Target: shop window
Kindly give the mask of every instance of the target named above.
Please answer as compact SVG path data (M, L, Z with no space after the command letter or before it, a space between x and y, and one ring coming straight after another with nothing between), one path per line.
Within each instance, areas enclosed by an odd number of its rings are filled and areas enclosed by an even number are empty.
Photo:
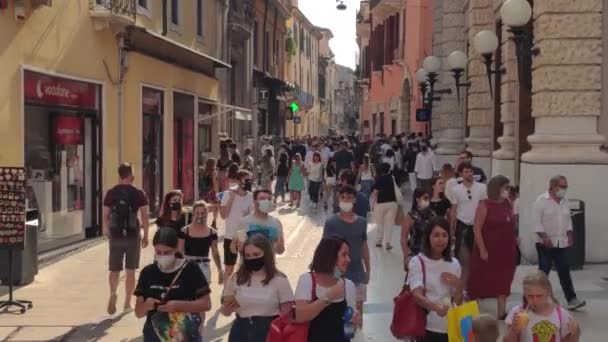
M179 0L171 0L171 23L175 26L179 26L180 24L180 7Z
M254 21L253 26L253 41L254 47L253 49L254 65L259 67L259 59L258 54L259 56L259 50L258 25L257 21Z
M144 87L142 91L142 114L143 118L142 137L142 186L147 195L149 200L150 212L154 215L158 214L162 198L163 166L163 120L164 98L164 92L160 90Z
M140 14L142 14L148 17L151 17L151 0L138 0L137 3L137 12Z
M198 149L199 153L207 153L212 152L212 120L210 116L213 109L213 106L203 102L199 102L198 110L199 114L198 119L199 120L198 129Z

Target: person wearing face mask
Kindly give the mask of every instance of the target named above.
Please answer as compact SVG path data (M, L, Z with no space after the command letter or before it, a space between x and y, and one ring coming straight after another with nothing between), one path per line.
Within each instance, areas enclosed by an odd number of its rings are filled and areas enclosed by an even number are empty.
M467 288L470 299L497 298L497 318L503 320L507 317L506 300L510 294L511 286L515 274L516 264L517 244L515 230L515 218L509 200L509 180L500 174L491 178L487 186L487 199L479 203L475 214L474 231L475 245L471 256L470 267L471 276L468 280Z
M432 184L432 180L434 176L434 171L437 170L435 156L434 152L431 150L426 142L421 142L420 145L421 152L417 155L415 165L414 172L416 173L417 181L417 187L426 188L427 190L431 190Z
M193 219L192 223L182 228L179 237L179 251L189 260L198 264L209 283L211 282L211 275L209 253L211 251L213 259L218 271L218 282L221 286L223 282L223 274L221 260L217 244L218 236L216 230L208 226L208 209L209 205L203 201L199 201L194 203L192 210Z
M349 252L350 263L344 277L350 280L354 283L357 290L357 311L362 314L363 312L363 304L366 300L366 291L370 278L371 268L369 248L367 242L367 219L354 213L354 202L356 202L356 191L354 187L350 185L343 185L339 190L338 200L340 212L326 220L323 231L323 237L338 236L345 239L348 243L350 247ZM348 170L343 170L343 173L348 172L353 172Z
M240 230L244 231L248 237L258 234L263 235L271 241L275 253L280 254L284 253L285 249L283 230L282 223L276 218L269 214L274 208L270 191L265 189L258 189L253 193L254 205L254 209L253 213L243 219L240 225ZM239 239L233 239L231 246L232 253L236 253L241 247L243 241L239 241Z
M203 323L199 313L209 311L211 307L210 290L208 283L199 267L194 263L189 262L178 256L178 237L175 231L170 228L163 227L157 230L153 239L153 244L155 252L154 262L142 269L134 294L136 298L135 315L139 318L147 317L143 329L143 342L150 342L168 341L172 335L178 332L188 341L203 341L199 330Z
M190 220L190 216L183 207L183 194L181 190L170 190L164 197L160 210L161 214L157 219L156 223L158 227L168 227L174 230L179 236L183 227L187 225Z
M570 267L568 261L569 249L573 246L574 237L569 204L566 194L568 189L568 182L565 176L557 175L550 179L548 191L540 194L533 205L532 214L532 220L536 236L536 247L539 263L539 269L548 275L554 263L555 264L562 289L568 303L567 308L573 310L585 306L586 302L577 298L570 272Z
M349 251L350 247L347 241L339 237L325 237L319 243L315 251L309 272L302 274L299 278L295 293L295 321L300 322L309 322L308 342L349 342L352 337L345 334L345 322L343 317L348 307L355 309L356 301L356 288L352 281L341 276L346 273L350 262ZM350 321L357 329L361 326L361 313L356 310Z
M412 208L404 218L400 221L401 231L400 243L404 256L404 266L408 265L410 257L419 253L422 248L422 242L425 228L428 222L437 215L435 213L430 207L430 194L426 189L418 188L413 192Z
M408 142L408 146L405 153L404 160L405 165L408 176L408 181L410 185L410 190L413 192L416 188L416 177L415 168L417 156L419 152L419 146L412 141Z
M225 220L224 253L225 277L229 277L232 273L238 257L238 254L232 252L230 247L232 242L237 236L237 232L243 218L250 214L253 210L252 177L250 172L246 170L239 170L235 176L238 182L238 187L234 190L229 190L223 194L220 210L221 217Z
M230 330L228 342L265 342L272 321L280 315L289 312L293 306L294 298L292 289L286 276L276 268L275 255L270 241L260 234L255 234L248 238L243 245L242 256L242 264L237 272L228 279L222 296L222 305L220 310L223 315L229 316L235 313L236 317Z

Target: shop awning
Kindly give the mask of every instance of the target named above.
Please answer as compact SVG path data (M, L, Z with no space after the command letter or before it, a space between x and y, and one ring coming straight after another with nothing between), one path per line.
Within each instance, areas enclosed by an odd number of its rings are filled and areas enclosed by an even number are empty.
M220 103L216 101L208 100L199 98L199 102L200 102L216 106L217 111L212 113L208 115L199 115L199 123L203 123L214 118L223 114L233 112L233 115L236 120L243 120L248 121L252 120L252 113L251 109L246 108L227 104Z
M125 48L129 50L139 52L160 60L175 64L194 71L200 72L213 77L215 68L231 68L231 65L221 60L189 47L159 34L138 26L129 26L127 29L127 38L125 41Z

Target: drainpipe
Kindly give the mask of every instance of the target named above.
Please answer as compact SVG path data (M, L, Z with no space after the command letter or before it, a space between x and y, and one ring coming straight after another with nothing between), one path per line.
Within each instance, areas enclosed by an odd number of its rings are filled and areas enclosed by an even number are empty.
M162 3L162 35L165 36L167 35L167 24L168 20L167 13L167 0L163 0Z
M124 48L124 32L117 35L118 55L118 71L117 92L118 110L117 108L118 142L118 159L119 163L123 163L123 121L124 117L123 100L123 85L125 66L125 58L126 54Z

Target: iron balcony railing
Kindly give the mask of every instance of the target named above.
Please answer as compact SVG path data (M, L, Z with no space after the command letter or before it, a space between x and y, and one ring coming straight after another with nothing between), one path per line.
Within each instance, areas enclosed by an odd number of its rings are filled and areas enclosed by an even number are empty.
M136 0L89 0L89 6L91 10L104 9L108 11L113 14L122 16L127 17L135 21L137 9Z

